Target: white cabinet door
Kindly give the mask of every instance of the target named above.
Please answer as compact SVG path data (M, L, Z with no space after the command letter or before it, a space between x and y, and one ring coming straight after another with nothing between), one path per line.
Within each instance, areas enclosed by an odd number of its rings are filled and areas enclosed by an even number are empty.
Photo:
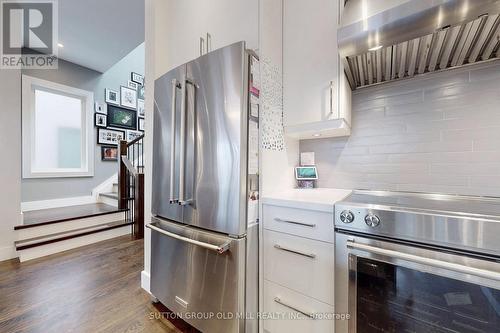
M155 36L156 44L165 49L159 54L165 54L168 70L193 60L200 55L200 38L206 39L209 32L212 37L212 50L243 40L247 42L247 48L257 49L258 45L258 0L168 0L166 6L161 6L162 13L156 13L155 31L160 32ZM207 46L205 39L205 51Z
M205 38L207 32L211 34L212 38L212 42L211 49L213 50L241 41L247 41L247 48L256 50L258 47L258 4L258 0L197 0L202 13L200 17L203 21L203 33Z
M201 9L197 0L167 0L167 5L161 8L162 13L156 13L155 32L156 48L160 45L165 49L159 53L165 56L167 65L167 71L179 66L194 59L199 56L199 39L204 30L200 17L202 17Z
M284 5L284 28L283 32L284 60L284 100L285 126L291 126L306 123L327 120L330 113L330 82L333 81L334 90L338 92L338 72L339 66L337 45L338 5L338 0L316 0L312 1L296 0L285 0ZM338 94L334 92L334 113L338 114L336 109Z

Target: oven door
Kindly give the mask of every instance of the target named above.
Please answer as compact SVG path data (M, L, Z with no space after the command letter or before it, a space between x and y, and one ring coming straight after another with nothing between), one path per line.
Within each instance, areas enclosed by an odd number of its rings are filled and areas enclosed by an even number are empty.
M427 249L338 233L336 237L336 313L348 313L351 318L347 321L336 321L336 333L407 332L430 333L453 332L490 333L499 332L500 322L500 262L467 256L436 249Z

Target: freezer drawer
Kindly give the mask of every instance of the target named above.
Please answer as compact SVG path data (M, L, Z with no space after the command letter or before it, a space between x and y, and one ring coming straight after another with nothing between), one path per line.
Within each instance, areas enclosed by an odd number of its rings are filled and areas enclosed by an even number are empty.
M168 308L183 317L184 320L204 333L217 332L244 332L245 321L237 318L236 313L245 313L245 272L246 238L236 239L227 237L159 219L153 218L152 228L151 269L151 292L157 298ZM224 321L217 317L225 314ZM234 318L227 318L234 314Z

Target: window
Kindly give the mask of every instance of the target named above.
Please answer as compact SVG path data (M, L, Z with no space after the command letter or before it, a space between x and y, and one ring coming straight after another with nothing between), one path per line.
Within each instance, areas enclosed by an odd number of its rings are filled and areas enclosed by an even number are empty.
M82 90L23 75L22 85L23 93L22 97L23 133L23 178L80 177L93 176L93 144L92 135L93 131L92 118L93 92Z

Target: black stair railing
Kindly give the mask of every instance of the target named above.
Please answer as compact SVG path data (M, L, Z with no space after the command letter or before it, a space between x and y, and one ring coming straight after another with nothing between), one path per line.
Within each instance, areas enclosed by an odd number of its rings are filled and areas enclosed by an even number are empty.
M132 233L135 239L140 239L144 237L144 135L142 135L129 142L125 141L121 141L119 147L120 156L119 160L118 187L118 205L120 209L126 209L126 221L133 222L132 227Z

